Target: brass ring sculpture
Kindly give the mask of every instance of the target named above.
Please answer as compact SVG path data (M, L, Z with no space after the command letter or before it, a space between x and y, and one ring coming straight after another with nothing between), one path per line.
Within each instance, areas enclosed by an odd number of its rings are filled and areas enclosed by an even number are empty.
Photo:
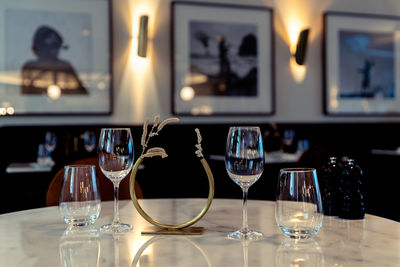
M131 198L135 207L142 217L147 221L153 225L160 228L165 229L180 229L185 228L194 224L200 220L206 213L211 206L214 195L215 188L214 187L214 181L212 173L210 168L206 160L202 156L200 160L207 175L209 183L209 191L208 198L206 204L203 208L199 214L192 219L186 222L178 224L166 224L156 220L151 217L143 210L138 202L134 188L136 176L140 165L143 161L143 157L139 157L139 159L135 163L133 167L130 179L130 192Z

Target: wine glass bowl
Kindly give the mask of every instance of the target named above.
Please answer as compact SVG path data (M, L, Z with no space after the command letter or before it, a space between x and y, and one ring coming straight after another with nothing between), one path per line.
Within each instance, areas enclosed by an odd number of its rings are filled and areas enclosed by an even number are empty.
M103 128L101 131L99 140L98 153L99 165L102 172L114 185L114 218L112 223L101 227L102 232L125 232L133 230L130 224L121 223L119 217L118 201L119 195L119 185L122 179L124 179L131 170L133 165L134 155L133 142L130 129L128 128Z
M228 234L228 238L234 239L251 240L261 239L264 235L262 233L249 229L247 222L247 195L249 187L255 183L259 179L263 172L264 168L264 153L260 127L230 127L227 139L225 159L225 165L228 175L236 184L240 186L243 192L243 209L242 207L243 219L242 228L239 230Z

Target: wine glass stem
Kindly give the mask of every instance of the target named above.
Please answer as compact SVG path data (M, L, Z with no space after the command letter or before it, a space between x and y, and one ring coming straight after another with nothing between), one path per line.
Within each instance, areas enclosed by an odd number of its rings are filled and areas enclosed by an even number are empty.
M248 232L247 212L247 202L248 192L248 188L242 188L243 192L243 198L242 215L243 219L242 223L242 227L241 231L244 232Z
M115 183L114 184L114 214L113 225L118 224L119 224L120 221L119 216L119 207L118 203L119 197L119 182Z

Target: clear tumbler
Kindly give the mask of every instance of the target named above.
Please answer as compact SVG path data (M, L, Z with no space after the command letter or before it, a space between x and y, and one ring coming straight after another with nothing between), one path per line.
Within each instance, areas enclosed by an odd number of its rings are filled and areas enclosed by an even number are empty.
M323 216L323 211L321 197L318 182L316 170L311 168L292 168L288 169L281 169L280 174L276 199L276 206L275 213L276 221L282 231L287 237L298 239L306 239L311 237L317 233L322 226Z

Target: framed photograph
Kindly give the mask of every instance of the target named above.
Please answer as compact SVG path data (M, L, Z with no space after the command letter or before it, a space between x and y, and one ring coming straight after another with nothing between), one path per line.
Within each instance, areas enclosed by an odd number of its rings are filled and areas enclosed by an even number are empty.
M111 35L110 0L1 0L0 15L0 115L79 115L83 114L92 115L107 115L112 113L112 100Z
M355 14L351 13L345 13L329 12L324 15L324 63L325 67L324 78L324 112L329 115L400 115L400 17Z
M273 13L271 9L264 7L212 4L185 2L172 2L172 9L172 89L172 113L179 115L205 116L216 115L268 115L274 113L273 48Z

